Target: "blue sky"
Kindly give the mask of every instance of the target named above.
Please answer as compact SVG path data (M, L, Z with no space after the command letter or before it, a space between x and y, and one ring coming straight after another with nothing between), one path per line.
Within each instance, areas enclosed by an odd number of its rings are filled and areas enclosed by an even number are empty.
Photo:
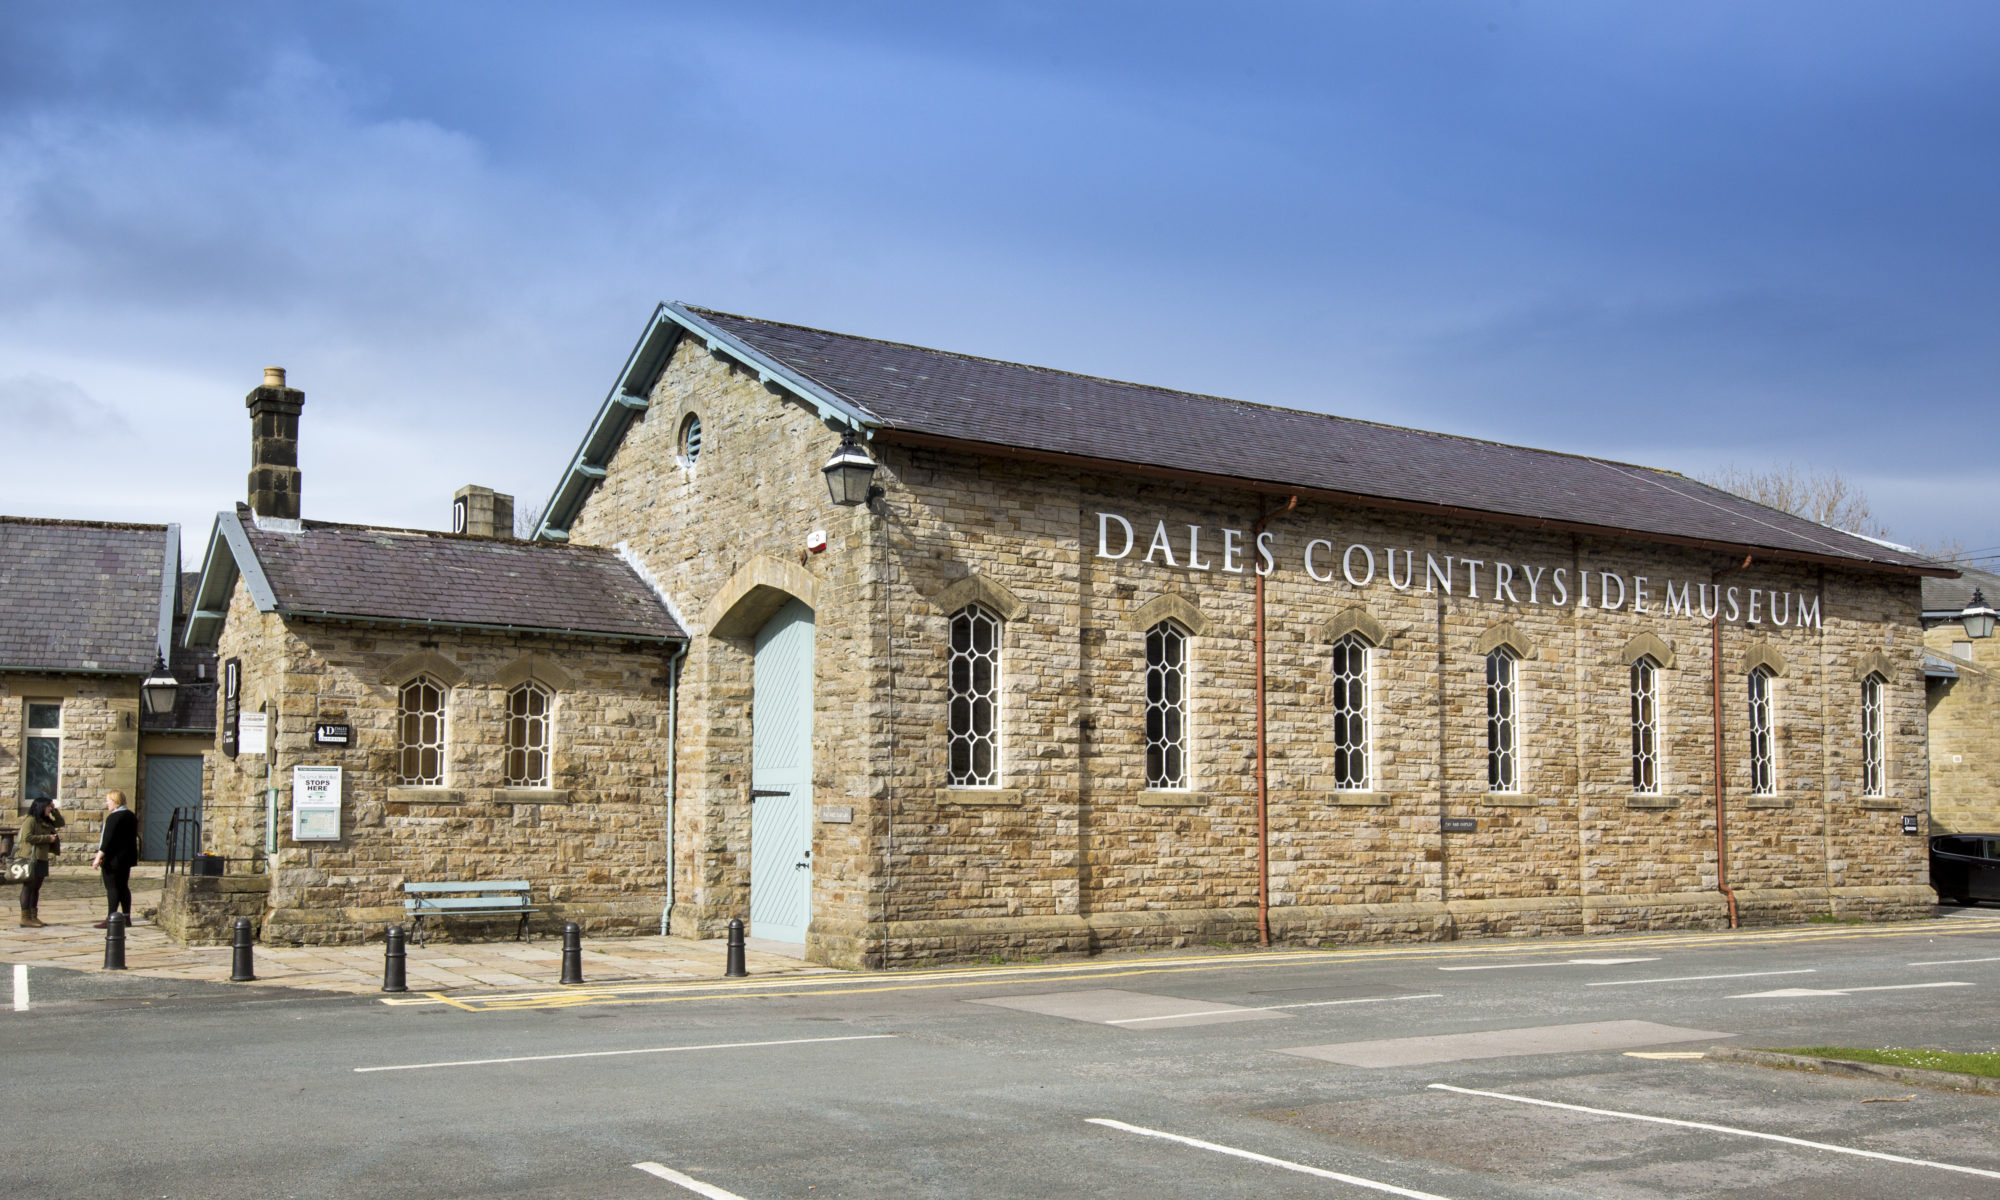
M0 0L0 495L5 513L183 521L198 542L216 509L242 496L248 437L241 397L273 363L308 393L301 446L307 516L442 527L454 488L474 481L541 502L658 299L1147 382L1652 464L1686 472L1788 463L1838 470L1862 485L1897 538L2000 548L1999 467L1983 453L2000 361L2000 8L1982 4L1130 3L862 4L43 4Z

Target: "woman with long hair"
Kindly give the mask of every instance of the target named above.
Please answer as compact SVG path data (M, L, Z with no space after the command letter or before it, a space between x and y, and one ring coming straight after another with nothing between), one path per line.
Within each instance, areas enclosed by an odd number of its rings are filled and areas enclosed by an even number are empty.
M22 834L22 840L28 849L27 856L32 862L31 875L23 884L20 899L20 926L32 928L46 925L38 916L39 897L42 885L49 872L49 859L60 852L61 844L59 831L66 823L60 811L60 801L49 798L37 798L31 802L28 820Z

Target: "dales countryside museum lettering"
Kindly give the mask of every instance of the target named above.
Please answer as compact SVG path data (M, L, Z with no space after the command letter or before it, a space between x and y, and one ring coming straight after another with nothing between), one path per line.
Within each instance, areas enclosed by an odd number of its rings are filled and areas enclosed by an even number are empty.
M1531 604L1684 617L1703 622L1717 619L1744 624L1820 628L1820 596L1776 589L1669 580L1604 571L1555 568L1425 552L1420 574L1415 550L1383 546L1380 561L1374 547L1355 542L1339 552L1333 540L1323 538L1307 541L1298 563L1316 582L1331 583L1339 576L1355 588L1369 588L1386 579L1389 588ZM1252 548L1241 530L1221 527L1215 540L1204 547L1202 526L1186 524L1184 538L1172 538L1167 522L1159 520L1141 562L1191 570L1243 573L1247 566L1263 577L1279 568L1279 549L1275 532L1258 533ZM1132 556L1139 543L1134 525L1121 514L1099 511L1097 558L1116 561Z

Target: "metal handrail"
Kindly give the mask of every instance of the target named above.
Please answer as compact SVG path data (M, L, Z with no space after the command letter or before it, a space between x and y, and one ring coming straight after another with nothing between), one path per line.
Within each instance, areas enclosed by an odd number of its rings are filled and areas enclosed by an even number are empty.
M192 807L179 807L174 810L170 817L167 834L166 874L171 875L183 870L199 851L200 843L201 822L199 810Z

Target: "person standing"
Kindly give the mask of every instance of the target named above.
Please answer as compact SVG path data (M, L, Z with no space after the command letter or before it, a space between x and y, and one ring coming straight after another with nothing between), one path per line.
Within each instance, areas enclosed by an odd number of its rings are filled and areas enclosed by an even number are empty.
M99 845L93 863L101 872L107 897L107 917L95 923L94 928L107 928L111 915L123 910L128 928L131 923L130 873L138 860L137 818L126 805L127 799L123 791L113 790L107 793L105 805L107 815L102 828Z
M43 882L49 874L49 857L60 853L60 830L66 823L60 812L60 801L49 798L37 798L31 802L28 819L20 838L28 847L28 857L32 864L30 877L22 886L20 901L21 918L19 924L23 927L34 928L46 925L38 916L39 896Z

